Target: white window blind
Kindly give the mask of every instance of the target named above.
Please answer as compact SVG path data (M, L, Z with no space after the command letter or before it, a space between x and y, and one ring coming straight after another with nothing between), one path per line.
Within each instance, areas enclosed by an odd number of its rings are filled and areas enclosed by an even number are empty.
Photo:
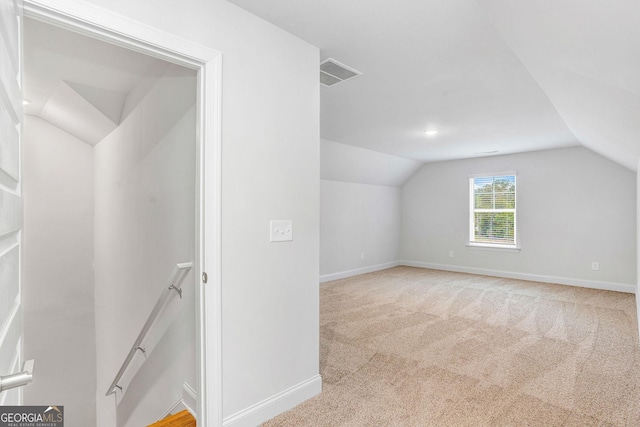
M483 176L470 178L470 242L475 244L496 245L510 247L516 247L516 175L500 175L498 176Z

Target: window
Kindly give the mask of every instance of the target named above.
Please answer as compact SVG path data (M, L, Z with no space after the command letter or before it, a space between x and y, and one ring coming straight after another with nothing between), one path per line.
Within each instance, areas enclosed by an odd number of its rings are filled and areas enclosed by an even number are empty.
M474 245L516 248L516 174L507 174L497 176L479 176L470 178L470 244Z

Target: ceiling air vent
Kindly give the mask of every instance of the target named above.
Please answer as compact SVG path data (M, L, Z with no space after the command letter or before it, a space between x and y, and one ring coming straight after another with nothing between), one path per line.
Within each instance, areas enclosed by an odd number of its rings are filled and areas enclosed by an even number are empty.
M324 60L320 65L320 83L323 85L328 87L361 75L362 73L350 68L331 58Z

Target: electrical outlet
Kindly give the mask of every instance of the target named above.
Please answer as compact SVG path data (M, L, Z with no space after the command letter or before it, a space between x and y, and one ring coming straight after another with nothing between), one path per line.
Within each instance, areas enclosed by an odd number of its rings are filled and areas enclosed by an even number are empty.
M451 250L449 252L449 257L453 258L454 256L454 252L455 251Z
M273 242L292 241L292 220L272 220L270 223L270 241Z
M592 270L597 271L599 270L599 262L595 261L593 262L592 263Z
M365 254L363 253L361 253L360 256L361 259L365 259Z

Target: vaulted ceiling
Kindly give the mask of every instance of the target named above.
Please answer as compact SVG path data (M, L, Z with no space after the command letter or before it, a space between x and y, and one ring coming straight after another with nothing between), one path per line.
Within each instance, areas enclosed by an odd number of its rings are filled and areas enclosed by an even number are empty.
M321 135L324 139L425 162L479 156L505 154L571 146L580 144L631 169L636 170L640 153L640 3L635 0L546 0L523 1L501 0L407 0L396 2L384 0L229 0L235 4L321 48L321 59L332 58L361 72L361 76L321 90ZM427 130L438 131L435 135L424 134Z

